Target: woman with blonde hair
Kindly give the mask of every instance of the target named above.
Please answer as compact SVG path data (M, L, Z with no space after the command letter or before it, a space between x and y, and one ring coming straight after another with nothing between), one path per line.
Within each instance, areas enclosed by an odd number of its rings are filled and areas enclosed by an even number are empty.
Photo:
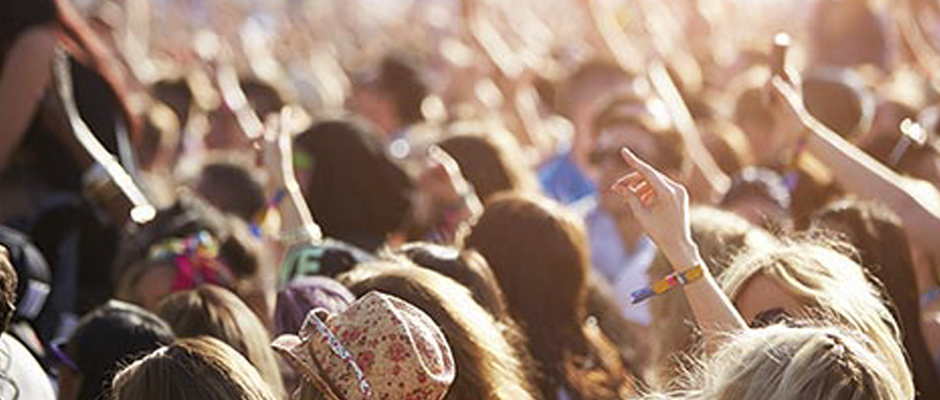
M474 300L469 290L453 280L432 270L411 265L406 259L395 263L383 262L361 265L340 278L355 293L360 295L371 290L376 290L399 297L426 312L440 327L452 350L456 367L456 377L444 400L533 400L537 399L530 380L526 373L524 362L527 358L524 347L515 348L500 330L501 325L496 319Z
M720 284L749 324L753 326L778 322L788 319L819 319L860 332L868 338L872 351L882 356L905 392L913 396L912 376L901 343L901 332L881 292L869 279L861 266L837 249L838 243L832 242L828 245L822 238L808 239L786 239L774 246L755 248L738 256L720 278Z
M171 295L160 303L157 314L167 321L179 338L209 336L218 339L232 347L251 362L274 393L280 396L285 392L276 356L269 346L271 337L261 321L241 299L231 292L221 287L212 285L203 285L192 290Z
M674 272L633 294L635 301L652 301L675 290L684 292L703 336L705 351L711 352L699 370L683 383L685 390L674 395L655 395L648 398L670 398L733 400L899 400L912 398L910 373L898 375L889 361L891 355L882 353L877 345L864 345L874 339L859 331L859 339L852 338L856 333L844 333L838 328L793 328L780 325L751 329L721 289L709 270L691 234L687 192L684 188L638 158L626 148L621 155L634 170L620 178L611 188L623 198L647 233L657 244L672 265ZM798 254L823 266L839 261L841 255L833 251L826 253L803 249L809 254ZM756 297L777 297L784 292L769 280ZM782 306L801 311L801 305L784 293ZM754 320L754 310L741 307L746 316ZM791 259L783 257L770 260L786 265ZM854 279L851 273L839 273L846 279ZM734 273L729 270L723 276ZM810 289L811 283L804 281Z
M274 400L278 399L267 386L264 380L245 358L225 343L210 337L201 337L180 340L170 345L163 347L132 363L116 374L112 384L112 400Z
M881 358L866 348L864 338L857 338L857 332L849 332L834 328L794 328L781 325L774 325L765 328L745 330L730 336L728 342L699 366L697 370L685 378L687 385L695 388L669 397L677 399L754 400L861 400L865 399L898 400L909 398L900 396L903 390ZM658 396L647 396L652 400Z

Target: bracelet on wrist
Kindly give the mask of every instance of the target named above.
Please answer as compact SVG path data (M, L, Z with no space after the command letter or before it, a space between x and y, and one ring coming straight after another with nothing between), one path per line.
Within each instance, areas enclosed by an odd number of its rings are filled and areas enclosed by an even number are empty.
M703 277L705 272L703 264L697 264L690 268L670 274L663 278L655 282L648 287L631 292L632 302L634 304L642 302L652 297L664 294L676 287L683 286L696 281Z
M267 217L268 212L273 208L276 208L283 200L287 195L287 191L284 187L277 189L272 197L266 204L264 208L262 209L254 216L249 224L249 229L254 237L260 238L263 233L261 226Z

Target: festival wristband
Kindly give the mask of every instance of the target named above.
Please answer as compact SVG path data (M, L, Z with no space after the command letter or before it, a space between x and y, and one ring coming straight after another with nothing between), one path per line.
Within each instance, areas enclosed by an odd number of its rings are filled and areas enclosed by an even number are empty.
M637 304L655 296L661 295L679 286L683 286L687 284L698 280L704 276L704 267L700 264L682 271L673 273L655 282L648 287L634 291L631 295L633 304Z

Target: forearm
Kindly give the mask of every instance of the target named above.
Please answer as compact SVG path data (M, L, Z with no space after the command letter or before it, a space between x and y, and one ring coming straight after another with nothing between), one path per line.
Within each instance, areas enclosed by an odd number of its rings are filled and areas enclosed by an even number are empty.
M678 272L694 266L701 266L703 271L702 278L687 284L683 288L699 328L704 332L707 347L712 348L721 334L749 328L730 300L715 281L701 257L696 246L689 239L689 244L668 249L664 249L674 269Z
M277 187L275 193L279 190L283 190L283 197L277 206L281 221L281 232L299 232L302 230L307 229L312 239L320 239L320 233L319 229L315 223L304 198L300 187L292 173L287 176L281 176L275 179Z
M38 28L26 32L16 40L8 52L0 74L0 136L0 172L5 168L24 135L37 110L41 98L51 79L51 66L55 45L55 37L50 28Z
M907 234L911 241L929 251L936 257L940 257L940 249L935 245L934 238L940 231L940 218L921 203L917 197L905 190L900 184L902 177L853 145L843 139L817 121L811 120L805 123L809 131L807 149L830 168L837 182L845 189L861 197L878 200L894 211L898 215Z

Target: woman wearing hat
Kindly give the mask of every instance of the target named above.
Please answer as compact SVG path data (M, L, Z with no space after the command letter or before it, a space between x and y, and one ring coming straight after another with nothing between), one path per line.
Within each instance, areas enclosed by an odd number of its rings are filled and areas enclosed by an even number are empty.
M319 399L340 400L378 399L397 400L441 400L447 392L455 377L455 365L450 348L441 330L429 316L416 307L396 297L373 291L366 294L349 306L344 312L332 315L320 309L310 312L297 335L282 335L274 341L273 347L285 357L302 378L300 387L293 395L293 399L310 400Z

